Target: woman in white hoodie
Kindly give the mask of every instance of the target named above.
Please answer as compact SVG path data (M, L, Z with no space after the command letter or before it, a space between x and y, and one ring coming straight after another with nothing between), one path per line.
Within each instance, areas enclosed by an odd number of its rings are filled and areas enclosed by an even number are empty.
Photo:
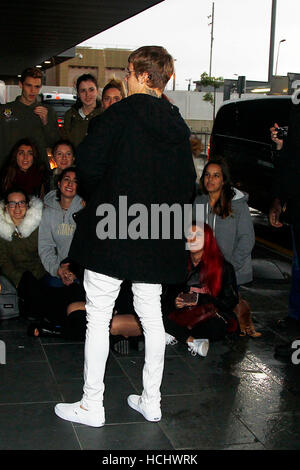
M48 287L52 288L51 295L52 312L46 318L58 321L65 318L67 306L73 302L81 301L85 301L85 294L80 277L80 273L81 269L72 262L68 257L69 250L73 237L76 226L73 215L84 207L84 202L81 197L77 194L77 186L76 167L68 167L63 170L59 176L57 184L59 188L47 194L44 200L45 207L39 228L38 243L38 249L41 260L44 267L47 272L46 281Z
M202 194L195 197L194 205L202 204L204 212L204 221L212 228L219 247L224 255L225 259L233 265L235 272L238 286L252 281L253 277L253 273L251 255L255 242L255 237L253 225L247 201L249 196L232 186L228 166L224 159L219 156L209 160L203 170L200 180L200 187ZM251 336L260 336L260 334L255 332L252 322L247 327L243 328L240 322L242 332ZM244 301L240 298L240 302L238 308L244 307ZM236 312L239 318L239 311Z
M21 316L39 318L42 305L42 296L40 296L43 288L43 279L45 272L39 257L38 250L38 229L42 216L43 204L41 200L35 197L29 198L27 194L21 189L17 188L12 188L0 203L0 266L1 274L13 284L17 289L20 300L19 305Z

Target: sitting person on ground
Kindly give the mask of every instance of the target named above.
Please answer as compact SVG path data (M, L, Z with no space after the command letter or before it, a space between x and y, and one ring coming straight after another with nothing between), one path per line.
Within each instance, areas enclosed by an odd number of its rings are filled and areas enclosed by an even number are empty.
M144 341L142 328L138 316L134 313L133 302L133 296L130 282L124 281L121 287L119 295L116 301L113 315L110 327L110 341L112 349L122 355L127 355L132 350L142 350L144 346ZM28 330L28 334L36 337L43 336L64 337L65 339L83 341L85 340L86 326L86 318L85 301L73 302L67 306L65 318L61 323L46 321L33 323Z
M122 81L120 80L115 79L111 79L105 86L103 89L102 94L102 109L105 110L113 104L121 100L126 97L126 94L124 85Z
M54 146L52 150L53 155L53 159L56 165L56 167L52 169L50 179L50 190L53 190L57 188L58 178L59 174L66 168L70 167L74 164L75 156L75 150L71 142L67 140L59 140Z
M43 304L44 286L43 280L46 273L38 254L38 229L42 216L43 205L42 201L33 196L29 198L27 194L21 189L17 188L13 188L5 194L5 199L0 202L0 264L1 274L17 289L19 300L19 311L21 316L27 318L40 318L41 308Z
M84 207L84 201L77 193L77 180L75 167L64 168L58 178L58 186L57 190L52 191L45 195L43 216L39 227L38 246L39 255L43 265L47 273L46 279L48 287L52 288L52 294L48 308L47 319L53 319L60 322L64 319L67 306L71 303L77 301L85 301L85 296L84 289L77 273L78 267L71 268L72 261L68 257L69 248L72 240L76 225L73 215Z
M162 302L163 318L166 335L166 344L174 344L178 341L185 343L192 355L206 356L209 348L209 342L221 340L228 334L238 331L238 322L233 310L238 302L238 293L234 269L230 263L225 260L217 244L211 228L207 224L193 222L190 232L187 236L187 242L190 255L188 265L188 272L185 284L181 286L169 286Z
M1 186L2 194L4 194L13 187L16 186L22 189L26 194L35 196L39 198L43 199L44 195L48 190L49 180L49 171L39 157L36 145L28 139L22 139L15 144L1 172Z
M65 113L63 130L64 138L68 139L73 144L75 148L82 142L87 133L88 127L90 120L102 112L101 102L98 95L99 93L99 87L96 78L90 73L79 76L76 83L77 97L76 103Z
M200 180L200 189L202 194L195 197L194 205L203 205L204 211L204 221L212 228L218 244L226 260L232 264L235 271L238 287L244 284L251 282L253 278L253 272L251 255L255 242L255 237L252 219L247 202L248 195L237 189L232 186L229 169L225 160L220 157L213 157L204 167ZM242 335L248 335L252 337L259 337L262 333L256 332L251 317L250 307L247 302L239 294L239 301L236 311L239 320Z

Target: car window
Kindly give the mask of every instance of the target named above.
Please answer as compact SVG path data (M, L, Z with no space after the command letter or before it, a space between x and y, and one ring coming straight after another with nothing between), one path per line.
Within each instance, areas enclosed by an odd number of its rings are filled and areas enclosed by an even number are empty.
M236 131L236 121L237 117L236 110L236 103L229 103L220 108L217 114L214 124L214 133L218 134L227 135L235 135Z
M291 104L290 98L285 99L261 99L250 101L242 101L237 104L236 136L242 138L264 143L270 143L270 128L276 121L281 126L287 126Z
M213 135L226 135L264 143L270 144L270 128L276 122L281 126L287 126L291 107L291 101L290 97L282 98L274 98L247 100L247 99L225 104L218 111L213 128Z

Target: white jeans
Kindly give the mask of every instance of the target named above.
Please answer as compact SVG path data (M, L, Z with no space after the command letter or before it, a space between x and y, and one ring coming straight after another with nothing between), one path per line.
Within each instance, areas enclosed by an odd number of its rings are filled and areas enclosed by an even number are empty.
M84 284L86 295L87 328L86 333L85 348L83 397L81 402L83 407L90 409L96 408L103 405L104 383L104 376L109 350L109 327L115 302L120 290L122 280L117 279L85 269ZM153 284L132 282L132 287L135 311L139 317L143 328L145 340L145 361L143 371L143 389L142 398L144 403L158 405L160 401L160 387L162 379L164 364L165 340L165 332L162 319L160 296L162 289L160 284Z

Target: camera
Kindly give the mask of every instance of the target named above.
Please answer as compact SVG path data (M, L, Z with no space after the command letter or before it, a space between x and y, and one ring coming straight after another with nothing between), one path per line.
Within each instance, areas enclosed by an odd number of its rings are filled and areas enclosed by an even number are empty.
M284 127L282 127L276 128L277 134L277 138L282 140L286 138L288 134L288 127L286 126Z

